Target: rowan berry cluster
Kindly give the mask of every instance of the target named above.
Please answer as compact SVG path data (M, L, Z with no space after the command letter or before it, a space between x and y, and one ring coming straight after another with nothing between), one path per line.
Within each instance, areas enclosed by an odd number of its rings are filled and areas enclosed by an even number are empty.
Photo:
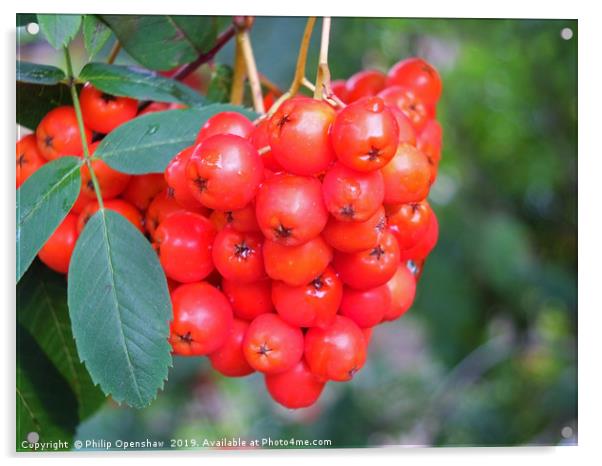
M400 318L413 303L419 272L438 238L438 221L426 198L436 177L441 153L441 130L434 111L442 90L438 72L423 59L411 58L398 63L385 74L373 70L359 72L345 81L332 82L332 91L342 105L302 96L291 97L255 123L237 112L224 112L211 117L198 133L194 144L175 155L163 174L133 176L117 172L100 160L92 161L106 208L119 211L151 239L167 278L173 306L170 340L174 355L208 357L214 369L227 376L240 377L258 371L264 374L268 392L279 403L292 409L313 405L328 381L349 381L364 365L373 326ZM82 152L74 110L67 106L50 111L34 133L17 143L17 186L47 160ZM84 165L81 195L70 213L38 255L52 269L66 273L78 233L98 208L92 183ZM94 152L99 136L137 115L137 101L106 95L87 84L80 95L90 151Z

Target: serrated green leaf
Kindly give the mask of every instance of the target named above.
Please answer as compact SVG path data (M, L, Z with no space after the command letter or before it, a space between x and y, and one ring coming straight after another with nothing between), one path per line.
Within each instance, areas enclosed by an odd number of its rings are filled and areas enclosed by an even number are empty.
M75 202L79 193L81 185L81 178L80 167L82 160L77 157L70 156L57 159L44 165L28 178L24 184L17 190L17 218L16 241L17 263L17 280L18 282L46 241L52 234L66 216Z
M207 92L207 98L210 102L221 103L228 102L232 85L233 75L233 70L230 66L222 64L217 64L212 74L210 83Z
M110 38L112 33L109 27L99 19L96 15L90 14L84 16L82 31L83 29L84 44L88 53L91 58L100 52Z
M70 105L72 102L69 88L66 84L46 85L18 82L16 84L16 103L17 107L16 120L18 124L33 130L35 130L42 118L51 110L62 105Z
M115 34L126 51L139 63L148 68L155 70L169 70L180 65L193 61L199 54L208 51L215 40L216 34L216 18L205 16L194 16L130 15L102 15L102 20L108 24Z
M104 92L115 95L131 97L142 100L183 103L189 105L199 105L204 102L204 98L189 87L171 79L160 76L155 73L144 70L118 65L112 65L101 63L89 63L80 72L79 79L90 82L96 87Z
M60 49L68 45L78 32L82 21L82 15L62 14L38 14L37 17L40 29L51 46L56 49Z
M171 361L171 348L167 340L172 313L167 283L156 254L147 240L131 223L119 214L110 210L100 209L87 223L78 240L70 262L68 289L68 302L73 332L80 358L85 364L94 382L117 401L139 408L146 406L153 400L166 379Z
M166 111L147 114L130 121L117 128L105 137L95 152L95 156L102 159L111 167L121 172L133 174L162 173L169 162L177 152L193 144L199 130L209 117L224 111L237 111L252 119L256 118L257 114L250 110L238 106L223 104L213 104L204 107L191 109Z
M18 325L17 330L16 408L16 447L18 451L32 451L24 445L29 433L38 433L40 442L70 442L75 432L75 428L78 422L77 409L77 401L74 394L66 381L48 359L35 340L24 328ZM57 449L64 450L69 449L68 444Z
M46 85L52 85L57 84L65 78L64 72L60 69L53 66L43 65L21 61L17 61L16 68L17 75L16 76L17 81L35 84Z
M67 282L64 276L57 274L42 266L36 261L24 276L17 287L17 318L20 324L27 330L57 369L69 384L77 399L78 405L79 419L83 420L95 412L104 401L105 397L101 390L94 385L84 365L80 362L72 333L67 304Z

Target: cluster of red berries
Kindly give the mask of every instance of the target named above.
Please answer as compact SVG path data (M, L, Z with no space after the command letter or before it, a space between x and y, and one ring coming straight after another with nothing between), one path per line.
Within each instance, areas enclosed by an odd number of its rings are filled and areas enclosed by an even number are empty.
M199 132L194 144L175 155L162 175L127 176L114 171L100 161L94 166L107 208L121 212L151 238L169 283L173 308L170 341L175 355L208 357L214 369L227 376L238 377L257 371L264 373L267 390L276 401L289 408L308 407L318 399L327 381L349 381L364 364L373 326L396 319L408 310L414 299L417 275L438 238L438 222L426 198L436 177L441 148L441 130L434 116L441 89L439 74L424 60L413 58L397 63L386 75L376 71L362 71L345 82L333 82L333 93L347 105L336 109L327 102L297 96L283 102L271 115L255 124L239 113L225 111L209 119ZM70 214L40 253L40 258L55 270L67 271L48 260L48 248L63 250L67 264L78 231L98 207L85 174L80 199ZM72 115L72 109L55 109L42 121L31 144L45 159L67 144L66 125L50 125L48 119L58 110ZM113 128L96 126L83 92L95 92L97 107L107 99L88 85L82 92L82 108L87 126L104 134ZM66 227L73 233L73 241L57 241L55 237ZM111 105L122 102L121 111L130 105L130 99L112 98Z

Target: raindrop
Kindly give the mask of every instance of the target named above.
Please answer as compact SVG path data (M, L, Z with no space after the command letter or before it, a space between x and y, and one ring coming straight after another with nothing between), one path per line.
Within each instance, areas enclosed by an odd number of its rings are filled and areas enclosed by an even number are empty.
M148 135L152 135L156 133L159 129L159 125L150 125L147 129L146 134Z

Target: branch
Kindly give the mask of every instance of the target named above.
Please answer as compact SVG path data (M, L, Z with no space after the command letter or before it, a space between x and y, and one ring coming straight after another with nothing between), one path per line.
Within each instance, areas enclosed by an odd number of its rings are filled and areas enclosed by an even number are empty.
M330 88L330 73L328 65L328 54L330 31L331 21L331 17L324 17L322 21L322 27L321 42L318 68L315 87L314 96L315 99L321 99L323 95L323 91L327 89L327 95Z
M172 79L178 80L182 80L202 65L212 60L217 53L235 36L236 29L234 25L232 24L219 35L214 45L210 50L199 55L196 60L183 66L172 75Z
M113 64L122 47L120 42L118 39L113 46L107 59L107 63L109 64Z

